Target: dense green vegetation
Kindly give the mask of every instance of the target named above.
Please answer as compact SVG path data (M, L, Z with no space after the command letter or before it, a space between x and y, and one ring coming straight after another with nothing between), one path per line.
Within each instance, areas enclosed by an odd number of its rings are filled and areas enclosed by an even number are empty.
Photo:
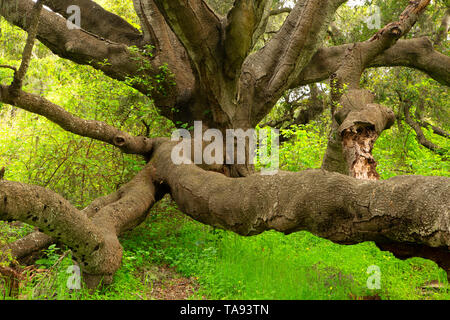
M373 242L350 246L338 245L303 231L286 236L274 231L247 238L200 224L183 215L168 197L154 207L144 223L121 238L124 251L122 267L115 276L113 285L93 292L67 289L68 267L72 265L71 252L62 245L54 245L44 251L32 267L21 266L27 276L15 297L7 296L8 283L0 283L0 299L151 299L155 286L164 287L169 282L159 269L163 266L172 268L178 276L190 278L194 289L186 297L197 299L357 299L376 295L384 299L450 299L446 274L433 262L418 258L401 261L388 252L380 251ZM69 134L42 117L0 103L0 167L7 166L6 179L45 186L59 193L81 209L95 198L110 193L129 180L144 164L142 159L124 154L108 145ZM37 92L83 118L102 120L132 133L153 136L169 136L174 125L158 114L151 101L123 83L115 81L87 66L80 66L54 56L40 43L36 46L25 89L30 92ZM427 138L447 150L447 154L434 153L417 143L414 131L400 118L393 128L383 133L373 150L379 163L378 169L383 179L405 174L450 176L450 164L448 160L449 140L433 134L431 130L424 129ZM450 127L449 119L450 101L447 88L414 70L382 68L365 73L365 85L377 93L378 100L399 114L397 90L414 101L413 111L420 106L426 119L448 131ZM296 171L319 167L326 147L330 113L326 111L321 117L307 124L288 128L282 132L291 137L280 149L280 167L284 170ZM1 20L0 64L19 65L25 34ZM32 226L0 221L0 244L14 241L33 230ZM368 266L377 265L381 272L381 289L367 289ZM7 84L13 78L10 70L0 68L0 81ZM437 281L445 285L440 289L426 290L420 288L430 281ZM364 37L370 30L356 30L356 25L350 24L349 33ZM355 13L345 6L340 14L350 20ZM122 10L123 17L130 15L118 0L112 10ZM387 19L396 12L386 10Z

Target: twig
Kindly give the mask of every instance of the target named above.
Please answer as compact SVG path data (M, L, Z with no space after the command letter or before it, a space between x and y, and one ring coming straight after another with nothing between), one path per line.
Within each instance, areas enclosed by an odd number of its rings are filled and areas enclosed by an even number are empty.
M35 4L33 8L30 26L29 27L27 40L23 51L21 64L19 68L14 75L14 79L10 87L10 92L12 96L18 95L19 90L22 88L22 83L28 69L31 58L35 40L37 34L40 14L43 6L42 0L38 0Z
M15 72L17 72L17 68L13 66L5 65L0 65L0 68L7 68L13 70Z

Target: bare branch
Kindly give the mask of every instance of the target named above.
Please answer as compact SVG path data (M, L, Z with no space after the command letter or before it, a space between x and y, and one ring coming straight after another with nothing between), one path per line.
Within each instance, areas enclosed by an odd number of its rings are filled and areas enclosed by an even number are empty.
M17 68L13 66L5 65L0 65L0 68L5 68L13 70L15 72L17 72Z
M142 45L143 35L134 27L121 17L106 10L92 0L43 0L43 4L67 19L71 14L67 9L74 4L80 8L82 17L81 22L81 28L98 36L115 42L138 46Z
M367 68L376 67L388 67L401 66L414 68L424 72L443 85L450 86L450 57L440 53L434 49L431 41L426 37L418 38L398 41L391 47L368 62ZM319 82L328 79L331 75L337 71L343 58L351 44L345 44L345 45L321 48L317 51L308 64L299 75L296 80L292 82L290 88L296 88L311 83Z
M447 8L438 31L434 40L434 45L437 46L441 45L442 42L447 39L448 34L450 26L450 7L448 8Z
M270 15L273 16L285 13L290 13L292 10L292 8L288 8L288 7L286 8L274 9L270 11Z
M58 105L54 104L42 97L19 90L15 96L11 96L9 86L0 85L0 101L13 105L20 108L43 116L60 126L65 130L78 135L91 138L97 140L106 142L119 148L126 153L139 154L145 155L149 153L152 147L150 139L143 137L134 137L125 132L121 131L114 127L99 121L86 120L79 118L68 112Z
M29 28L27 31L28 35L25 46L23 51L21 64L17 72L15 72L13 81L10 88L12 96L15 96L22 86L23 80L25 76L28 69L31 58L35 40L36 38L38 27L40 14L43 6L42 1L38 0L35 4L32 10L31 16L31 20Z
M359 84L362 73L369 63L374 58L396 43L398 39L407 33L415 23L420 15L429 4L430 0L421 0L419 1L411 2L402 13L398 21L390 23L380 30L368 41L357 43L353 46L349 48L346 55L342 61L341 65L336 73L336 80L335 84L340 88L345 83L351 88L359 88Z
M421 125L415 121L414 120L411 116L410 113L411 102L404 100L406 101L402 101L402 110L405 116L405 122L412 128L413 128L416 134L418 142L423 146L430 150L431 151L441 154L443 152L442 148L428 140L425 136L421 128ZM402 100L401 95L402 94L398 93L401 100Z

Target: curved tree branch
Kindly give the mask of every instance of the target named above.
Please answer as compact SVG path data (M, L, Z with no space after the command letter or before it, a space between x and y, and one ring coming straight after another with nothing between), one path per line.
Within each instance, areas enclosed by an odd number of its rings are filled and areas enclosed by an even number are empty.
M286 7L287 8L274 9L270 11L270 15L273 16L285 13L290 13L292 10L292 8Z
M188 54L198 70L205 70L209 72L220 70L218 60L220 56L218 49L222 36L222 28L220 19L208 5L202 0L192 0L188 1L176 0L169 1L157 0L142 0L144 3L150 1L155 3L168 24L186 49Z
M360 88L360 79L363 72L374 58L396 43L400 37L408 32L428 5L431 0L422 0L410 3L402 13L398 21L390 23L380 30L368 41L356 43L348 48L336 72L331 78L331 99L333 110L333 122L327 149L323 162L322 169L344 173L360 179L380 179L376 169L377 164L372 154L373 145L382 131L391 127L395 120L395 115L389 108L375 104L373 95L369 91ZM342 163L344 158L347 165L347 169ZM345 93L344 86L350 90Z
M42 97L19 90L14 96L10 94L11 87L0 85L0 101L43 116L55 123L67 131L82 136L105 142L120 148L124 152L134 154L139 154L144 155L149 153L152 147L150 139L143 137L135 137L101 121L87 120L82 119L68 112L61 107L53 103Z
M180 69L180 64L185 61L176 61L162 54L156 56L150 59L138 52L130 50L127 45L106 40L82 29L72 30L68 29L64 18L50 11L42 10L37 36L53 53L80 64L90 65L115 79L123 81L129 78L145 78L150 81L136 81L132 84L134 88L147 95L152 96L158 106L172 106L189 98L189 88L193 87L193 75L189 76L189 65L185 68L185 72L176 72L174 76L175 86L170 83L163 82L164 90L160 90L162 84L155 81L160 72L160 67L165 63L176 71ZM33 6L33 0L16 0L12 6L7 0L0 0L0 14L13 24L27 31Z
M295 80L317 50L321 40L336 10L345 0L337 0L331 1L325 0L316 1L302 0L297 2L295 6L289 14L281 28L264 47L255 53L248 56L243 65L242 72L240 79L238 100L240 105L254 105L251 117L256 119L252 124L256 125L267 113L281 96L285 90L291 87L291 82Z
M318 236L343 244L351 244L367 241L374 241L378 244L389 244L393 253L400 247L415 244L417 256L425 256L436 261L450 274L450 200L448 196L450 189L450 179L443 177L401 176L381 181L365 181L339 174L318 170L307 170L299 173L283 172L270 176L257 174L239 179L228 178L221 174L202 170L194 165L174 165L171 160L171 151L174 143L157 142L155 146L154 156L151 161L155 168L154 184L162 183L170 186L171 194L181 210L196 220L209 225L230 230L242 235L254 235L267 230L275 230L285 233L290 233L301 230L307 230Z
M153 169L149 164L134 178L128 183L119 189L117 200L98 209L96 213L91 219L82 211L76 209L62 197L48 189L16 182L0 180L0 220L18 220L38 227L47 237L37 233L33 234L13 245L2 249L16 248L18 254L31 250L38 245L51 241L48 236L65 244L71 248L75 259L79 261L84 272L84 279L90 288L94 288L102 281L106 284L111 283L113 275L121 265L122 248L117 238L118 235L134 227L145 219L148 211L155 201L155 190L151 177ZM29 243L33 240L38 240L40 243ZM29 246L26 248L19 248L22 246Z
M134 27L122 18L104 9L94 1L90 0L43 0L43 4L50 8L54 12L58 13L67 19L72 14L67 12L68 6L75 5L79 7L81 12L81 28L103 38L119 43L123 43L129 46L135 45L139 46L143 44L143 35Z
M410 2L410 4L402 13L398 21L390 23L376 33L370 40L357 43L348 49L346 54L340 66L336 72L336 85L341 88L344 83L351 89L355 89L359 88L360 79L363 72L370 62L377 56L389 48L397 42L399 38L408 33L411 28L415 23L420 15L425 9L431 0L419 0L421 1Z
M394 45L377 56L373 60L368 62L367 68L378 67L388 67L401 66L414 68L422 71L426 73L435 80L444 85L450 86L450 57L447 56L435 50L431 41L426 37L403 40L398 40ZM332 74L336 72L347 50L352 44L346 44L344 45L322 48L317 51L308 64L301 72L296 80L292 83L290 88L294 88L328 79Z
M442 150L442 148L428 140L425 136L421 128L421 125L412 118L410 112L411 102L409 101L401 101L402 105L402 110L404 114L405 118L405 122L412 128L413 128L416 134L417 139L420 144L430 150L430 151L442 154L444 150Z

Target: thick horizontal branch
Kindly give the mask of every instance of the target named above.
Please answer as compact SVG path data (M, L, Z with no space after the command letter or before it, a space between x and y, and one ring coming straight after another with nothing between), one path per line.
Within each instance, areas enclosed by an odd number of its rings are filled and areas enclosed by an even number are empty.
M394 45L377 56L373 60L368 63L367 67L387 67L402 66L414 68L424 72L443 85L450 86L450 57L447 56L435 50L431 41L426 37L404 40L400 40ZM339 63L344 56L350 44L345 45L322 48L317 51L308 64L299 75L296 80L291 83L291 88L295 88L300 86L325 80L338 70Z
M230 178L218 173L205 171L194 165L174 165L171 160L171 151L174 143L164 142L155 148L154 156L151 162L155 167L155 177L170 186L172 195L182 210L198 220L208 224L222 227L244 235L256 234L271 229L286 233L302 230L307 230L334 241L344 243L355 243L363 241L418 241L433 247L450 247L450 231L449 207L450 178L441 177L404 176L382 181L362 181L344 175L318 170L308 170L297 173L283 172L270 176L256 174L249 177L237 179Z
M92 0L43 0L43 3L53 11L60 14L67 19L69 17L74 13L68 10L68 8L74 5L80 7L81 20L80 18L81 28L103 38L116 42L125 44L130 46L135 45L139 46L142 45L143 35L134 27L122 18L106 10Z
M443 177L401 176L381 181L368 181L358 180L348 176L319 170L307 170L299 173L283 172L270 176L257 174L238 179L228 178L221 174L202 170L194 165L174 165L171 160L171 151L174 144L169 142L156 146L152 163L155 167L155 179L170 186L171 194L181 210L196 220L209 225L231 230L242 235L253 235L271 229L286 233L305 230L338 243L352 244L367 241L374 241L381 244L415 244L419 247L424 247L446 253L447 271L450 271L450 198L450 179Z
M19 90L13 97L10 93L10 87L4 85L0 85L0 101L9 104L33 113L41 115L58 125L65 130L81 136L90 138L108 143L117 147L126 153L146 155L151 151L152 147L151 140L145 137L135 137L103 122L91 120L85 120L74 115L65 110L61 107L53 103L42 97Z

